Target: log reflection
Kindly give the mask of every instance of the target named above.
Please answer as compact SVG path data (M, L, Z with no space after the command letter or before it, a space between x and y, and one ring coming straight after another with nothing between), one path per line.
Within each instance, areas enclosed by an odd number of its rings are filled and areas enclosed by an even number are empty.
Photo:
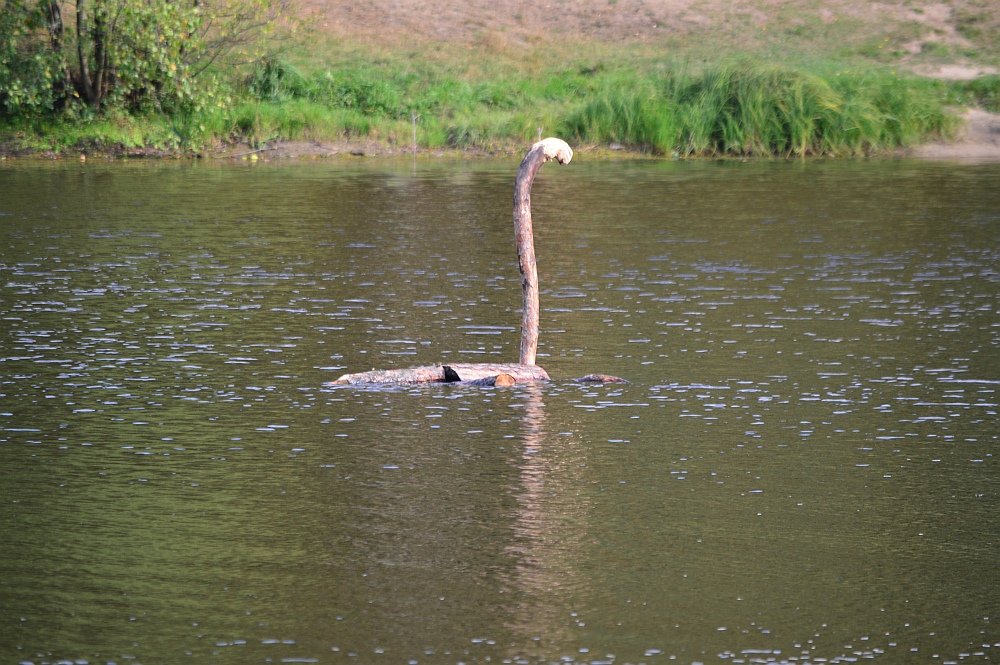
M587 506L573 499L573 487L578 479L581 465L573 439L546 432L546 416L542 385L534 384L525 387L525 400L520 425L521 448L518 478L515 494L517 505L514 526L514 538L506 552L515 560L510 582L519 601L512 609L509 629L523 639L522 644L532 643L543 652L546 646L540 639L543 634L547 645L565 644L569 637L570 619L565 613L580 586L586 583L574 561L582 546Z

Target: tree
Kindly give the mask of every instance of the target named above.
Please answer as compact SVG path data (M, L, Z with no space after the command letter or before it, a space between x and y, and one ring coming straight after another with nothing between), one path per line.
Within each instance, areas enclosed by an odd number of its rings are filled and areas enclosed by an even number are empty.
M289 0L78 0L74 3L58 0L0 0L0 113L10 116L30 115L78 106L97 111L114 106L134 111L148 105L169 112L196 104L205 89L205 74L222 61L258 58L267 49L253 48L264 41L264 37L280 27L280 20L287 12Z

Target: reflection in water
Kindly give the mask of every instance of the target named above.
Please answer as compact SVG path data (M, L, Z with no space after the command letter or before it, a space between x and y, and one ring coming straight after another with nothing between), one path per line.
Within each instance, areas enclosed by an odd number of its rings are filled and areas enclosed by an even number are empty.
M588 164L585 160L536 182L543 317L539 359L556 381L512 390L448 386L371 390L322 388L343 372L453 360L509 360L516 356L519 283L510 256L510 164L326 164L246 169L167 164L0 165L0 655L10 662L159 662L191 657L236 662L663 661L847 662L853 659L969 661L995 659L998 404L1000 328L996 327L1000 226L996 166L958 167L910 163ZM596 370L627 376L628 386L579 386L561 380Z
M581 531L571 527L574 521L579 522L580 505L551 502L551 496L566 496L572 485L565 473L567 466L563 457L569 450L546 445L545 416L542 387L536 383L523 387L524 403L520 419L521 458L518 465L519 471L518 483L513 489L517 502L517 508L513 543L507 547L507 552L516 562L513 584L519 589L522 600L515 609L511 628L524 644L535 643L535 653L540 656L553 646L568 643L571 637L563 626L566 620L562 603L554 602L557 598L567 599L571 589L582 583L575 576L572 560L582 543ZM550 627L545 632L539 629L543 626Z

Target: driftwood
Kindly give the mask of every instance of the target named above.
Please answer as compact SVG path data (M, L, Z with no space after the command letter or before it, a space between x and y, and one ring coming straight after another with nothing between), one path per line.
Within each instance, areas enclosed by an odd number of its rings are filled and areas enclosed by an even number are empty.
M455 363L391 370L379 370L343 375L330 384L337 385L444 383L459 382L478 385L505 386L549 380L547 372L535 364L537 350L539 323L539 303L537 265L534 249L530 194L533 181L543 163L554 160L561 164L568 164L574 156L571 147L559 138L548 138L534 144L522 161L516 175L513 206L513 218L519 269L522 280L523 305L519 363L481 364ZM621 378L600 374L590 374L575 381L589 383L615 383L624 382Z
M455 363L447 365L435 365L393 370L379 370L343 375L328 385L394 385L432 383L459 383L470 385L504 387L551 380L546 371L541 366L510 363ZM589 374L572 380L578 383L627 383L626 379L606 374Z
M537 265L533 237L533 225L531 213L531 188L535 177L542 164L553 159L560 164L568 164L573 156L572 149L562 139L548 138L534 144L522 160L516 177L513 206L513 220L518 261L522 282L523 303L519 363L533 366L536 358L539 328L539 295Z
M264 152L276 150L278 148L272 147L268 147L266 146L261 148L251 150L247 152L229 155L229 158L233 159L247 156L254 155Z

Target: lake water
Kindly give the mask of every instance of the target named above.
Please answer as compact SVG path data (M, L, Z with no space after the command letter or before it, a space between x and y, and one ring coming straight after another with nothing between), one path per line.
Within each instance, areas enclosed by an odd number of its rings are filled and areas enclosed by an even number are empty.
M533 190L543 308L539 360L555 380L545 385L501 389L443 385L375 390L323 386L341 373L440 362L516 361L520 298L510 219L513 162L339 162L285 165L11 163L0 165L0 654L3 663L444 663L471 662L694 663L995 662L1000 656L1000 419L1000 164L964 165L902 161L766 163L588 162L584 155L568 167L545 166ZM592 371L626 376L628 385L582 386L569 380Z

